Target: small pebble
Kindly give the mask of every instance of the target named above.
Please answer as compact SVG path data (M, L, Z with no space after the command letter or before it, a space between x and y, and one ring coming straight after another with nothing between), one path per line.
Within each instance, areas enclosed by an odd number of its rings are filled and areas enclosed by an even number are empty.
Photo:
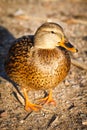
M65 86L69 86L70 84L68 80L65 80Z
M24 120L21 120L20 122L21 124L24 123Z
M80 86L78 85L72 85L73 88L80 88Z
M14 17L15 16L23 15L24 13L25 12L21 9L19 9L14 13Z
M87 125L87 120L83 121L82 122L83 125Z

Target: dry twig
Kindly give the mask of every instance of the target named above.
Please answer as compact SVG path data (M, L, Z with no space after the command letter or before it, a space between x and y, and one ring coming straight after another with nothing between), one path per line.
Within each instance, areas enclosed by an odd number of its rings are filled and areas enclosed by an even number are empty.
M71 59L71 63L76 66L82 69L87 70L87 65L85 65L85 64L74 59Z

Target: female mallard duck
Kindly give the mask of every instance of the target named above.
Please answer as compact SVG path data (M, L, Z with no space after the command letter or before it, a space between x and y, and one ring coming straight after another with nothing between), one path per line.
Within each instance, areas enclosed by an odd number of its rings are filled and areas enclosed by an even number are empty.
M35 34L32 38L29 36L25 36L15 41L15 43L10 49L7 63L5 64L5 68L8 75L8 76L18 84L20 85L24 94L25 100L25 110L29 111L28 110L30 109L36 111L37 111L42 108L41 107L40 105L32 104L28 99L28 91L31 90L40 90L40 89L44 90L49 89L50 91L49 95L41 100L41 101L45 101L47 103L54 102L54 100L52 98L52 89L56 87L66 76L67 75L69 70L70 70L70 63L71 65L70 57L67 50L72 51L70 52L75 52L77 51L68 41L64 34L62 27L55 23L46 23L41 26L38 29Z

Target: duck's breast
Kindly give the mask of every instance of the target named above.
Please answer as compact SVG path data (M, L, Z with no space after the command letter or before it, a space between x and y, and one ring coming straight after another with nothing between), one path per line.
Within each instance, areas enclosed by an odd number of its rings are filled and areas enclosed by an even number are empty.
M34 52L32 61L29 65L28 78L29 87L35 89L45 89L52 88L56 87L59 83L60 82L65 78L70 68L70 58L68 52L64 50L57 48L56 49L50 50L40 49Z

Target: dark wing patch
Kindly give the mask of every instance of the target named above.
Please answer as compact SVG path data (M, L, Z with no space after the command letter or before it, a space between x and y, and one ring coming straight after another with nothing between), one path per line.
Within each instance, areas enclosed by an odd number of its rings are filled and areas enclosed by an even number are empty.
M31 35L27 35L29 36L24 36L19 38L15 40L14 40L13 44L10 48L9 51L8 56L5 62L5 67L7 63L8 65L8 63L10 60L14 61L14 58L18 58L18 60L20 56L23 57L27 57L27 53L29 50L34 44L33 45L33 40L34 38L33 37L35 36Z

